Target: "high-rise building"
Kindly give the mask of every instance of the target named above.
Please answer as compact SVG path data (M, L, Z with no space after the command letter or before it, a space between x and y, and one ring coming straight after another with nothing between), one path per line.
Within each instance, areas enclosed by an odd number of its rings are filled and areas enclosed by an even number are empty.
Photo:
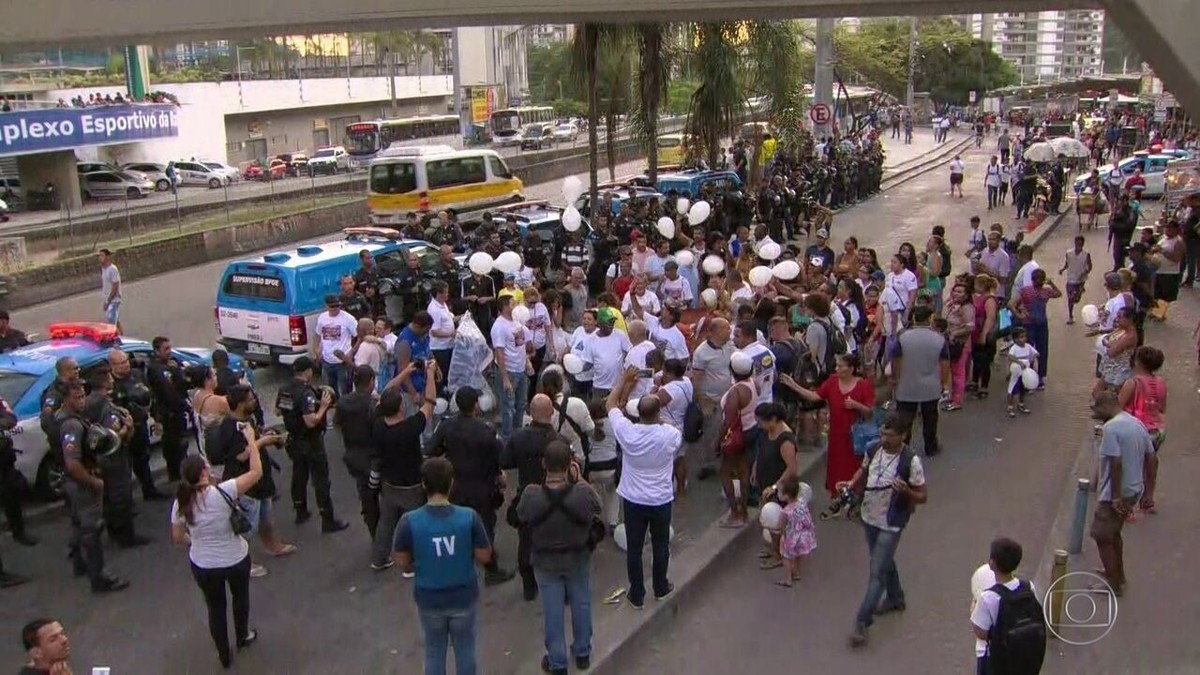
M459 28L458 62L461 68L460 81L463 86L500 84L504 86L509 103L523 101L529 92L527 57L527 52L532 26L506 25L501 26L475 26Z
M1062 11L1018 12L968 15L960 18L964 26L969 27L976 37L992 43L995 52L1015 66L1024 84L1101 75L1103 69L1102 56L1104 12L1097 10L1060 10Z
M542 47L564 42L569 42L573 37L575 28L574 24L537 24L530 26L530 43L534 46Z

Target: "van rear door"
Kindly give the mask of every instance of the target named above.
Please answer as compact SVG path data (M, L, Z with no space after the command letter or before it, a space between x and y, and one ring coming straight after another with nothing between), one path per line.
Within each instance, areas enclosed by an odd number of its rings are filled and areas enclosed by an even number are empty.
M227 268L218 291L216 313L217 327L222 343L230 347L244 341L244 354L250 358L271 356L271 346L291 349L293 345L290 322L288 287L278 268L260 263L234 263Z

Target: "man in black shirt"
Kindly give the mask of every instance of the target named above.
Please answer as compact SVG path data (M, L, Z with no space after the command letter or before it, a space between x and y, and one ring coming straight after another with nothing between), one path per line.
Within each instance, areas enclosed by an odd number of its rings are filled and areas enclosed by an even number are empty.
M171 355L172 345L169 338L160 336L153 339L152 346L154 353L147 368L148 384L154 395L157 417L162 425L162 453L167 466L168 479L172 482L180 481L180 465L187 452L188 441L184 434L186 427L186 419L190 405L187 396L187 383L182 367Z
M827 274L832 270L836 256L835 252L827 245L828 235L828 231L823 228L815 232L816 242L807 248L805 254L805 263L811 264L819 261L819 265L823 273Z
M0 310L0 353L6 353L18 348L26 346L30 344L26 335L24 332L11 328L9 314L6 310Z
M461 267L455 258L453 250L449 245L442 245L439 250L439 259L432 272L433 277L437 280L444 282L447 286L449 293L448 299L452 300L460 298L462 287L460 281L460 273Z
M353 276L346 275L340 278L340 291L338 296L344 310L356 319L373 318L371 306L366 297L356 290L356 282Z
M485 336L490 335L491 326L494 319L496 293L495 280L489 275L483 275L472 273L470 277L462 281L462 297L468 304L468 308L477 325Z
M10 433L18 426L18 419L8 402L0 397L0 433L0 447L0 501L14 540L25 546L33 546L38 543L37 539L27 533L22 505L22 497L26 489L24 478L15 468L16 454ZM0 587L3 587L4 572L0 563Z
M371 433L375 410L374 392L375 374L370 366L362 365L353 370L353 391L339 400L334 409L334 424L340 429L344 447L344 462L356 485L362 514L370 536L374 540L379 517L378 486L372 487L370 483L372 444Z
M370 251L363 249L359 254L361 267L354 274L355 290L366 298L371 307L371 315L378 317L385 313L383 297L378 293L379 270Z
M500 232L500 236L501 242L505 248L510 248L517 250L521 245L523 238L516 216L511 214L506 217L505 227Z
M532 421L530 425L516 430L500 454L500 465L503 470L518 469L518 496L529 485L538 485L545 481L545 472L542 459L547 444L556 440L567 442L550 424L554 413L554 404L546 394L536 394L530 402L529 411ZM531 541L527 528L520 527L516 517L516 499L510 505L506 518L511 526L518 528L518 567L523 583L524 599L531 602L537 598L537 585L530 559Z
M111 538L122 548L140 547L150 543L152 539L136 534L134 522L133 489L128 449L135 425L130 411L120 409L112 401L113 378L106 363L93 371L90 378L91 390L85 401L84 417L90 424L110 429L117 433L121 440L120 446L105 456L97 458L101 478L104 482L103 508L104 520Z
M113 378L112 400L117 406L129 411L134 423L132 432L126 446L133 472L141 486L144 501L156 501L170 499L156 488L154 477L149 465L150 453L150 440L148 424L152 395L141 374L132 368L129 355L119 349L113 348L108 355L108 362ZM219 355L224 355L227 362L228 356L222 349L213 352L214 365L218 363ZM218 367L218 383L222 372Z
M445 456L454 468L455 478L450 496L452 504L473 508L480 515L489 539L494 542L498 507L503 501L503 496L507 483L505 475L500 469L499 459L502 447L492 426L478 418L478 401L480 392L468 386L463 386L454 393L459 415L444 420L435 431L429 447L428 456ZM502 570L494 554L492 559L485 567L485 584L494 585L508 581L516 574L510 570Z
M322 533L334 533L345 529L348 524L335 518L331 499L328 460L324 444L324 434L326 427L326 415L333 404L333 395L327 388L319 392L312 384L316 366L308 356L297 358L293 364L294 380L279 391L276 404L288 433L286 449L293 463L291 492L297 525L307 522L311 516L307 506L308 481L311 474L317 504L322 520Z
M378 479L380 516L373 547L371 568L379 572L394 565L393 552L396 525L404 513L421 507L425 501L420 468L424 459L421 449L421 436L432 417L436 396L436 360L429 358L424 360L425 380L422 406L412 415L405 418L402 386L387 387L381 396L371 434L373 449L371 472ZM409 362L394 381L398 383L405 381L413 374L416 362ZM404 570L404 576L409 579L414 575L410 570Z

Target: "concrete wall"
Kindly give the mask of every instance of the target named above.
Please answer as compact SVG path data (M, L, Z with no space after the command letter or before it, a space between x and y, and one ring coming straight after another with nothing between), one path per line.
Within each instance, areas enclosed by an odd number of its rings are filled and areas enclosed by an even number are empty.
M17 161L18 172L25 189L40 189L48 183L52 183L59 195L60 203L66 202L73 208L81 207L81 195L75 157L73 152L69 150L18 156Z

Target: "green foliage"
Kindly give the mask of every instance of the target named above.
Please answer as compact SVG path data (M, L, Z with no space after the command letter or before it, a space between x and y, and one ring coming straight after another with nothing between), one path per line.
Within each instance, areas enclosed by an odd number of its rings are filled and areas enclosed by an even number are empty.
M586 90L572 69L571 53L572 45L564 42L543 46L531 46L527 53L527 66L531 100L536 102L568 99L576 101L586 108Z
M734 122L745 110L747 98L742 77L743 59L738 43L742 38L741 23L706 23L698 26L697 31L694 65L701 83L692 98L687 125L688 133L697 139L696 148L703 149L710 164L716 164L722 138L732 135Z
M109 55L105 69L106 74L111 75L120 75L123 81L125 70L125 56L121 53L113 53Z

